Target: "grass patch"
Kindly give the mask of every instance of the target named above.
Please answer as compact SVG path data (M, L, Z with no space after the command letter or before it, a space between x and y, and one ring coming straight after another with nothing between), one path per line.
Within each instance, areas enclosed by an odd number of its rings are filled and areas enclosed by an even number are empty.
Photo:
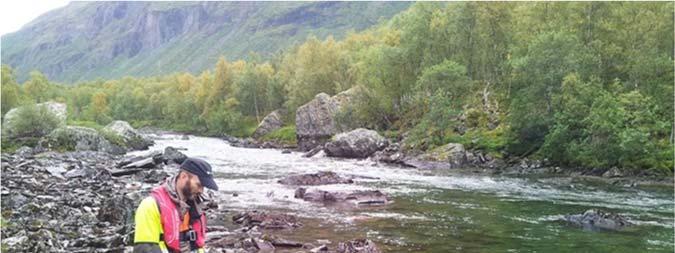
M296 131L296 127L293 125L289 126L286 126L269 133L261 138L264 141L274 141L280 143L284 145L297 145Z

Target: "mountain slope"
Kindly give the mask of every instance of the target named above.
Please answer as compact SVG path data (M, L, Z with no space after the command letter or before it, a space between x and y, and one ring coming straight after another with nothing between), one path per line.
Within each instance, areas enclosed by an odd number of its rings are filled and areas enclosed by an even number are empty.
M179 71L199 72L213 65L221 55L231 60L245 57L252 51L266 56L304 40L311 34L321 38L331 34L339 38L351 29L357 31L370 27L382 19L386 19L407 8L411 4L406 2L73 2L67 6L45 14L25 26L20 31L2 36L2 64L8 64L14 68L20 81L25 79L31 70L40 70L51 80L70 82L100 78L109 79L128 75L143 76L163 74Z

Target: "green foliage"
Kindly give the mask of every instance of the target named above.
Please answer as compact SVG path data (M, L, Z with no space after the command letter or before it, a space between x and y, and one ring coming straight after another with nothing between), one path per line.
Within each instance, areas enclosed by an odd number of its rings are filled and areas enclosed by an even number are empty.
M267 141L273 141L287 145L297 145L296 133L296 129L294 125L290 125L292 126L286 126L271 132L262 137L262 140Z
M2 73L0 74L2 79L0 85L1 97L0 95L1 103L0 107L2 108L1 115L5 116L4 115L7 111L20 105L20 88L16 82L14 76L13 70L7 65L2 65Z
M59 119L45 107L33 105L29 105L19 109L14 117L12 117L10 126L3 126L3 138L12 141L30 143L34 145L36 143L36 139L46 135L59 126L61 123Z
M450 99L448 99L449 94L439 91L432 96L429 102L429 111L423 116L421 121L410 131L409 144L411 148L428 149L446 144L446 136L449 136L453 134L458 124L457 118L461 113L461 109Z
M249 136L264 115L283 106L288 112L283 119L291 122L296 109L322 92L333 95L353 87L359 87L352 100L337 115L336 120L341 126L370 128L387 133L387 137L398 139L405 137L404 148L425 151L453 142L499 157L508 156L546 158L558 165L586 167L616 167L672 173L673 161L673 36L672 3L587 2L497 3L462 2L440 3L421 2L378 26L365 31L349 33L343 40L311 35L305 42L274 55L268 60L255 53L249 54L249 60L230 62L221 57L212 69L199 74L179 73L164 76L85 82L69 88L50 83L37 71L23 87L14 85L11 69L3 67L3 107L19 104L24 95L36 101L63 100L68 104L69 117L77 121L104 124L113 119L127 120L135 126L156 126L182 131L212 135ZM295 142L294 128L289 125L262 138L291 143ZM169 52L176 59L181 59L181 52Z
M645 96L636 90L624 93L611 92L603 89L597 81L583 82L575 75L570 75L564 80L562 93L555 98L561 108L556 111L554 124L551 132L546 137L545 143L539 153L556 162L570 165L600 167L604 168L617 167L637 169L642 168L647 168L665 171L672 171L672 157L670 152L662 152L673 147L667 140L671 125L657 116L659 108L651 98ZM622 87L619 83L613 87Z

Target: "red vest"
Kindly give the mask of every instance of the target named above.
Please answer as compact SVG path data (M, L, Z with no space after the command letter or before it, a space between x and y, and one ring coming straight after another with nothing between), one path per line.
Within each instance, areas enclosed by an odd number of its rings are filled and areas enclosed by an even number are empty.
M160 186L152 190L151 194L156 201L159 208L163 230L163 240L170 251L180 252L180 233L179 229L181 222L179 211L169 194L163 186ZM196 246L199 248L204 248L205 240L206 219L204 214L202 214L200 219L193 221L191 225L196 234Z

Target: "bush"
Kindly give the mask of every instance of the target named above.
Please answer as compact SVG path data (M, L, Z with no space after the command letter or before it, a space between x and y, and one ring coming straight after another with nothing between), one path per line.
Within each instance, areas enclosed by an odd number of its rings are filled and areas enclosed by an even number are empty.
M32 142L32 141L48 134L59 126L61 123L57 116L50 112L47 108L34 105L30 105L19 109L18 109L17 113L10 118L5 120L7 121L3 127L3 138L7 138L8 141L17 142Z

